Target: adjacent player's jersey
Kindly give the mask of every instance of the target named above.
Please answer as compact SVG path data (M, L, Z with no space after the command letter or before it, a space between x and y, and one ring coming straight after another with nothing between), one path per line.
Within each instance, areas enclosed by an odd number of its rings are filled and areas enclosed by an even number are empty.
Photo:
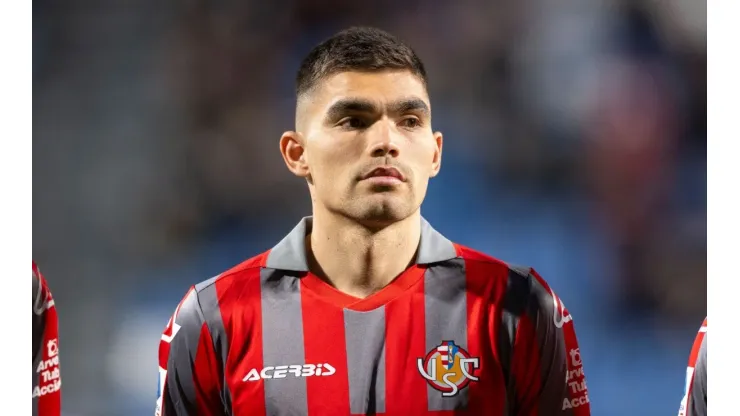
M532 268L516 268L447 240L424 220L417 262L380 291L362 300L342 293L308 271L304 242L312 221L307 217L274 248L190 289L173 314L162 336L159 350L160 378L156 415L369 415L590 415L590 406L579 348L571 316L546 283Z
M61 383L58 344L58 320L55 304L46 281L39 271L35 263L33 263L32 270L33 279L32 316L32 381L32 410L34 416L59 416L61 411Z
M689 358L685 382L685 393L679 411L679 416L707 416L707 319L706 317L694 341Z

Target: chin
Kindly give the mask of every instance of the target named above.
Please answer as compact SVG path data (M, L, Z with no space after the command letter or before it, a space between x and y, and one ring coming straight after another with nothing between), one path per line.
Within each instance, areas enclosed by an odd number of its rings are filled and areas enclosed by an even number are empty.
M359 207L356 218L361 222L369 226L378 227L384 227L407 218L413 214L414 210L409 204L399 203L401 201L393 201L387 199L383 201L366 201Z

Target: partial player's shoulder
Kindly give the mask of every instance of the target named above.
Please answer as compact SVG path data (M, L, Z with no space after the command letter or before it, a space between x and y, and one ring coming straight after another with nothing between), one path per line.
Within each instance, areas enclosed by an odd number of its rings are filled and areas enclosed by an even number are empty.
M35 304L40 296L42 287L41 279L35 262L33 262L32 273L32 291L33 295L34 303Z
M41 272L36 262L32 260L32 279L34 288L34 292L38 291L49 292L49 286L47 280Z
M704 361L706 360L706 353L708 333L707 319L706 316L697 334L697 340L700 345L700 354L699 360ZM706 365L706 362L701 364Z
M706 357L702 357L702 353L706 355L706 348L708 327L707 324L707 319L706 316L696 335L692 349L690 360L690 365L692 366Z
M43 278L35 261L32 261L32 277L34 288L34 292L43 285Z
M47 282L36 263L32 261L32 292L33 296L32 299L34 312L38 314L42 313L47 309L54 306L52 295Z

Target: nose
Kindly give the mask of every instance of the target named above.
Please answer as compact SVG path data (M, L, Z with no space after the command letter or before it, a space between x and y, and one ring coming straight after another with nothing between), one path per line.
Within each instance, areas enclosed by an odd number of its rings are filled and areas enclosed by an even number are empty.
M387 124L389 123L376 123L376 124L370 134L370 138L371 142L370 147L370 152L372 157L381 157L390 156L396 158L399 154L398 139L394 133L394 129Z

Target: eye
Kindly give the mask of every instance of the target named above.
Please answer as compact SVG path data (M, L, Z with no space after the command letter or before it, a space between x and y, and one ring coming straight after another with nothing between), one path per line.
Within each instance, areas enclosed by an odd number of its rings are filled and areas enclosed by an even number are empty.
M421 122L418 118L414 117L410 117L403 119L401 123L402 127L413 129L417 128L421 126Z
M339 126L345 129L352 130L365 128L366 124L360 118L354 117L348 117L338 124Z

